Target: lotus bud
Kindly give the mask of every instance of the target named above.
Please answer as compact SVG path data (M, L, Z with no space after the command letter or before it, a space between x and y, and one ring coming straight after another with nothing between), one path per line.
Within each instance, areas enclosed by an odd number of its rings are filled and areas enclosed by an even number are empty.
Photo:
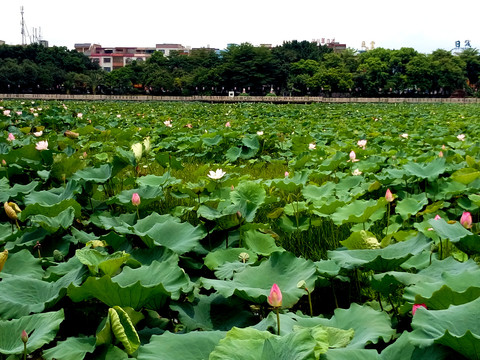
M132 196L132 205L139 207L137 206L139 206L141 202L140 197L138 193L133 193Z
M64 260L64 256L62 252L56 249L53 252L53 257L56 262L60 262Z
M426 304L422 303L423 304L414 304L412 307L412 316L414 315L418 308L423 307L426 309L427 309L427 308Z
M287 171L285 171L284 175L286 178L289 177L289 172Z
M437 214L434 218L434 220L438 220L442 218Z
M268 296L267 300L270 305L274 307L281 307L282 305L282 294L277 284L273 284L273 285L270 291L270 295Z
M246 263L249 259L250 255L248 253L244 252L243 252L241 253L240 253L238 257L240 261L243 261L241 262Z
M28 341L28 335L26 331L24 329L21 334L21 339L24 344L26 344Z
M440 157L444 157L443 151L440 151L438 155Z
M472 217L470 213L471 212L463 212L462 217L461 215L460 223L467 229L473 228L472 227Z
M387 189L386 193L385 194L385 198L388 203L389 201L389 203L394 201L394 197L391 191L389 190L391 189Z

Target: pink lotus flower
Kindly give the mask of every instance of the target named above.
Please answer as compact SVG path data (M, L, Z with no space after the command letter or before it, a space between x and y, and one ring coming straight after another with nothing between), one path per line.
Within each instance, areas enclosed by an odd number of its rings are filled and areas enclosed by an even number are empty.
M360 139L362 140L358 140L357 143L358 146L363 148L365 150L367 142L367 140L365 139Z
M286 178L289 177L289 172L287 171L285 171L284 175Z
M434 220L438 220L442 218L437 214L436 215L434 218Z
M470 212L463 212L462 217L461 215L460 223L467 229L473 228L472 227L472 217Z
M442 150L446 150L446 146L444 145L442 145Z
M37 143L35 148L40 151L47 150L48 150L48 141L40 141Z
M394 201L394 197L391 191L389 190L391 189L387 189L386 193L385 194L385 198L387 202L392 202Z
M426 304L422 303L423 304L414 304L412 307L412 316L414 315L418 308L422 307L426 309L427 309L427 308Z
M225 127L231 127L231 125L229 121L227 123L226 121Z
M8 110L4 110L3 113L3 115L8 116L12 116L10 115L11 111L7 109Z
M11 133L9 133L7 138L8 142L9 140L10 142L15 140L15 136Z
M444 155L443 151L440 151L438 154L439 157L444 157Z
M22 115L22 111L16 111L17 116L18 115Z
M139 207L137 206L139 206L141 202L140 197L138 193L133 193L132 196L132 205Z
M270 295L268 296L267 300L270 305L274 307L281 307L282 305L282 294L277 284L273 284L273 285L270 291Z

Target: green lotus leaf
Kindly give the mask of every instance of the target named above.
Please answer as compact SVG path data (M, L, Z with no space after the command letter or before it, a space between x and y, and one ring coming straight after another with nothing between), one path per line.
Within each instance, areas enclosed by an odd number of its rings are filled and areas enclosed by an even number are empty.
M41 279L44 273L44 271L41 265L41 261L33 256L28 250L24 249L16 253L9 253L8 260L5 264L2 271L0 273L0 278L6 278L12 275L25 277L33 279Z
M105 354L105 360L128 360L129 358L128 354L127 353L116 346L110 345L107 349L106 353Z
M216 135L212 137L206 137L210 135L205 135L202 139L202 141L205 145L210 146L215 146L219 144L222 140L223 138L222 136L217 134L218 135Z
M75 209L70 206L62 211L55 217L50 217L43 215L35 215L31 216L31 221L38 224L50 233L54 233L60 229L60 228L67 229L71 226L74 220L75 216Z
M376 344L381 339L387 343L396 332L391 326L391 322L389 317L386 313L375 310L366 305L362 306L354 303L347 309L336 309L332 318L328 319L320 317L312 317L300 314L288 313L284 314L280 314L281 334L286 334L294 331L297 326L308 328L313 328L320 325L350 331L353 329L354 335L346 346L348 348L361 349L371 343ZM254 327L260 330L276 329L276 316L272 311L268 316Z
M441 219L436 220L430 218L429 223L440 237L440 238L449 240L453 243L461 250L469 254L476 254L480 253L480 236L473 234L462 226L460 223L456 222L452 224L447 223L445 220Z
M171 310L178 312L179 319L185 326L188 331L199 330L205 331L216 330L229 330L233 327L245 327L255 324L256 320L248 304L240 299L234 297L228 299L218 294L213 294L209 295L200 295L196 297L192 303L183 302L170 305Z
M225 359L240 360L254 360L263 359L263 350L266 338L267 339L275 337L276 336L267 331L260 331L251 327L243 329L235 327L226 333L225 337L219 341L217 345L210 354L209 360L221 360ZM311 346L310 350L312 355L315 344L314 342L309 344Z
M112 229L121 234L133 234L133 225L137 216L136 213L127 214L123 214L116 216L108 212L104 212L100 214L95 214L91 216L90 221L97 226L106 230Z
M75 255L82 264L87 265L93 275L103 274L112 276L116 274L120 269L123 264L129 259L130 255L124 252L117 252L110 254L96 250L91 248L86 247L75 251Z
M137 178L136 182L140 187L143 186L161 187L164 188L170 185L181 183L181 180L176 178L171 175L169 171L166 171L162 176L152 175L148 175Z
M220 340L225 337L225 332L217 331L211 331L191 332L184 334L174 334L167 331L161 335L154 335L148 344L141 346L138 351L137 360L157 360L160 353L163 360L201 360L208 359L210 354L217 345Z
M328 216L334 213L340 208L346 205L346 202L338 200L337 198L332 196L321 201L317 200L312 203L313 207L313 213L321 217L330 217Z
M476 169L472 168L465 168L458 170L451 174L451 179L462 184L467 185L474 181L475 180L480 176L480 172Z
M377 351L373 349L333 349L322 355L320 359L323 360L379 360L380 357Z
M401 335L395 342L387 347L381 352L380 357L381 360L402 360L406 359L415 360L424 360L428 359L437 360L447 360L455 358L457 354L442 345L434 344L428 347L422 347L424 348L417 347L410 342L410 333L405 331Z
M444 173L446 169L445 165L446 159L438 157L429 163L425 164L421 164L413 162L410 162L404 165L404 168L408 174L418 177L422 179L427 179L431 181L435 179L440 175Z
M39 185L39 181L32 181L29 183L24 185L20 184L16 184L10 188L8 178L4 177L0 179L0 202L4 202L14 198L19 194L28 194L32 192Z
M448 309L442 310L428 310L424 308L419 308L413 317L412 324L413 331L410 335L410 339L415 345L422 346L428 346L437 343L445 345L470 359L478 358L480 343L480 326L478 320L480 313L480 298L468 303L457 306L452 305Z
M315 185L309 185L305 186L302 190L302 194L306 200L312 202L317 201L321 201L329 198L334 194L335 188L335 184L332 182L328 182L319 187Z
M202 283L206 289L214 288L225 297L229 297L234 294L248 301L259 303L266 303L268 295L273 284L276 283L282 291L283 297L283 307L288 308L294 305L301 297L305 295L305 290L297 288L297 283L302 280L306 281L307 287L313 291L316 278L316 268L313 262L299 258L288 252L276 252L271 255L269 259L256 266L250 266L241 272L234 274L233 280L229 281L215 280L203 278Z
M254 230L249 230L244 233L244 238L242 241L247 248L259 255L268 256L272 253L278 251L284 251L284 249L276 245L275 240L272 236L268 234L264 234L258 231Z
M422 210L424 206L428 204L428 200L425 193L414 195L405 199L398 201L394 211L401 216L404 221L413 215L417 214L421 210Z
M74 213L76 217L81 217L81 206L78 202L73 199L66 199L56 204L48 206L42 205L37 203L26 206L24 210L22 211L20 219L21 221L25 221L29 216L34 215L42 215L48 217L55 217L68 208L71 207L74 209Z
M258 257L254 251L248 250L244 248L232 248L228 249L220 249L209 253L204 259L205 266L206 266L211 270L215 270L220 266L228 262L241 262L238 256L242 253L248 253L249 259L244 263L254 263L257 261Z
M150 265L153 261L162 262L166 261L166 262L178 264L179 256L171 250L165 247L157 246L152 249L142 249L138 248L131 251L131 257L138 261L144 265Z
M65 187L53 188L47 191L39 191L30 193L26 195L24 201L26 205L35 204L45 207L54 206L66 199L72 199L76 193L80 191L79 185L74 181L69 181Z
M235 146L230 148L229 148L225 154L227 160L233 163L234 162L239 158L242 153L242 148L236 147Z
M111 177L112 173L112 166L109 164L104 164L97 168L92 167L83 169L78 171L73 174L72 179L80 181L92 182L99 183L103 183L107 181Z
M67 295L75 302L80 302L87 299L95 298L112 307L117 305L123 307L131 307L138 310L144 307L152 309L160 308L166 301L170 294L164 288L162 284L151 287L146 287L137 282L135 284L123 287L116 283L107 275L100 278L89 277L81 286L76 286L72 285L67 288Z
M352 269L359 267L364 267L373 270L382 272L394 269L412 256L421 252L431 246L429 241L423 234L418 234L417 236L408 240L388 246L382 249L348 250L340 250L328 251L328 255L329 259L333 260L343 268Z
M47 350L43 351L43 357L47 360L79 360L84 359L87 353L92 353L95 349L95 337L70 337L63 341L59 341L56 346Z
M386 201L384 197L382 197L377 200L355 200L349 204L338 209L331 216L331 218L336 225L340 225L346 223L362 223L368 221L373 214L379 210L385 208L383 211L386 211Z
M118 284L122 287L126 287L134 285L138 283L145 287L156 287L161 285L172 299L177 300L179 299L181 294L190 292L192 288L189 278L179 266L175 257L172 257L167 260L160 262L155 260L149 265L144 265L136 269L134 269L126 266L120 274L112 278L112 281Z
M27 352L31 353L54 340L60 325L64 319L64 311L62 309L56 312L49 312L31 315L8 321L4 321L0 320L0 332L3 336L0 336L0 353L5 355L12 354L22 354L24 350L24 346L20 335L24 329L29 337L27 344Z
M71 272L54 282L48 282L22 276L12 275L0 281L0 316L3 318L16 318L27 315L31 313L38 313L55 305L65 294L65 289L71 284L79 283L81 279L81 272Z
M233 204L239 206L241 215L244 217L247 222L252 222L259 207L265 202L266 192L262 185L254 182L247 181L245 182L241 182L230 194L230 198Z
M331 260L320 260L322 261L315 262L315 264L317 268L317 272L322 276L328 278L333 278L340 274L341 268L335 261Z
M134 227L135 233L140 236L149 247L153 247L153 244L164 246L179 254L184 254L199 245L199 240L205 236L206 232L199 226L195 227L188 223L181 223L179 219L169 215L160 215L154 212L145 218L138 220Z
M260 144L257 135L250 134L246 134L242 139L242 144L247 147L251 149L257 150L260 148Z

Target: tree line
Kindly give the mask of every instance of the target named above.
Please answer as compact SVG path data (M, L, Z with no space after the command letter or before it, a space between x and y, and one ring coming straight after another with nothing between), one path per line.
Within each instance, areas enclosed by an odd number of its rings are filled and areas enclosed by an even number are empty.
M226 95L232 90L238 95L273 96L277 95L296 96L431 96L446 97L460 91L471 96L478 96L480 68L480 52L470 47L457 54L440 49L428 54L420 53L412 48L402 48L398 50L379 48L359 53L352 49L336 53L325 45L306 41L290 41L272 48L254 46L248 43L229 45L225 51L217 52L206 49L192 50L188 56L174 51L167 58L160 52L155 52L145 61L134 61L124 67L108 72L103 71L83 54L63 47L46 47L36 44L25 46L0 45L0 92L75 93L176 95Z

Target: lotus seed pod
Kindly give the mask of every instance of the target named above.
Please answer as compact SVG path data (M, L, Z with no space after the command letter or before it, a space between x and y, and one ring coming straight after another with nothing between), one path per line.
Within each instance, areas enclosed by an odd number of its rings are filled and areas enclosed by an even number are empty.
M60 262L64 260L64 255L59 250L55 249L53 252L53 256L55 261L58 262Z
M304 289L306 289L306 284L305 280L302 280L297 283L297 288Z
M243 252L238 255L239 260L243 262L244 263L248 261L250 256L248 253L244 252Z
M79 137L79 133L74 132L69 130L65 131L64 135L69 138L74 139L78 138Z

